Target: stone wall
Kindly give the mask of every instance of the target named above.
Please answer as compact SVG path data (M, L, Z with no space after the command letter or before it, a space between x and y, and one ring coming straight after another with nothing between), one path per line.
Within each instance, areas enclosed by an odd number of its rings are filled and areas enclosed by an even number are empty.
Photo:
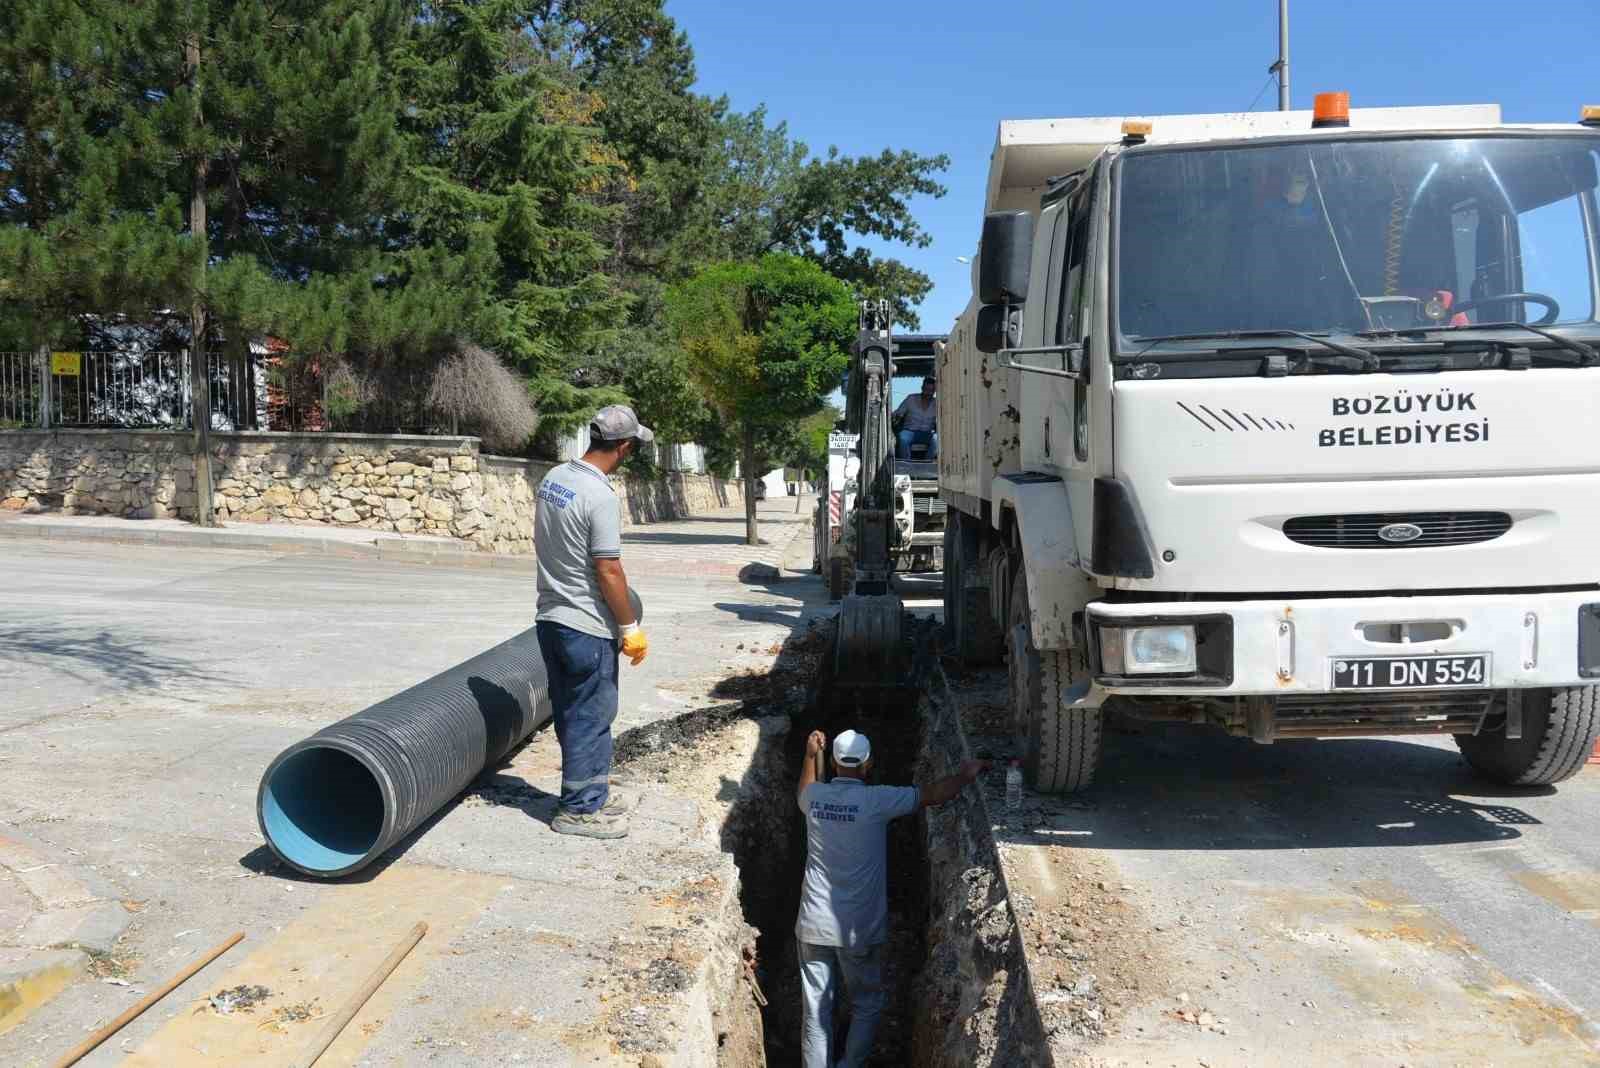
M552 464L480 455L478 438L248 432L212 435L215 508L220 521L315 523L457 538L495 552L531 553L534 489ZM168 432L63 430L0 432L0 509L119 515L132 518L193 518L195 505L189 435ZM612 479L623 501L624 524L676 518L743 501L739 486L706 476L670 474L659 480Z

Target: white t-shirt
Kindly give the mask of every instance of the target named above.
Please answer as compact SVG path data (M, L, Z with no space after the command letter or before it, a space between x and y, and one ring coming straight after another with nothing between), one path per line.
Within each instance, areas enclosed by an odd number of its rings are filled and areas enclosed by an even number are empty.
M796 925L798 939L809 944L856 949L880 944L887 940L886 830L889 820L916 812L921 797L916 787L877 786L841 776L828 783L812 783L798 800L807 823L808 855Z

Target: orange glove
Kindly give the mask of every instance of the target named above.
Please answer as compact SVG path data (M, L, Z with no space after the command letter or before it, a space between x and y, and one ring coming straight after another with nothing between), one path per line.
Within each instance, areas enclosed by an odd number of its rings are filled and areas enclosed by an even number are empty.
M634 666L640 665L646 657L648 649L648 642L644 633L638 624L629 624L623 628L621 647L621 653L630 659L630 663Z

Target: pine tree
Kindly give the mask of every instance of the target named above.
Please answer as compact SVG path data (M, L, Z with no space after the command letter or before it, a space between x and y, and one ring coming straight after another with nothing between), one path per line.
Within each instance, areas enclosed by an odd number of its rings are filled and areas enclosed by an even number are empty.
M413 275L443 267L483 298L470 325L474 338L508 358L529 376L547 428L565 430L618 392L584 388L584 361L619 324L626 303L604 268L606 250L599 239L609 215L595 196L618 163L600 139L595 117L600 102L564 79L535 46L526 4L499 0L457 0L425 4L398 72L406 102L401 124L408 144L408 172L391 235Z

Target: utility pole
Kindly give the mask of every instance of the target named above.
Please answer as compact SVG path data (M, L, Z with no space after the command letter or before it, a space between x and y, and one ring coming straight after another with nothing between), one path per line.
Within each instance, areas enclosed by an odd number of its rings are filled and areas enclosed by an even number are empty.
M197 525L210 528L215 525L210 451L210 379L205 340L207 331L206 314L201 295L198 291L192 297L190 359L191 405L193 425L194 483ZM189 220L190 235L205 248L207 231L205 192L208 160L202 151L197 153L194 163ZM195 103L195 127L197 138L204 121L201 99L200 65L201 61L199 29L196 25L186 40L185 63ZM199 270L204 273L206 265L203 261Z
M1289 45L1288 0L1279 0L1279 53L1277 61L1269 70L1278 75L1279 85L1279 111L1290 111Z

